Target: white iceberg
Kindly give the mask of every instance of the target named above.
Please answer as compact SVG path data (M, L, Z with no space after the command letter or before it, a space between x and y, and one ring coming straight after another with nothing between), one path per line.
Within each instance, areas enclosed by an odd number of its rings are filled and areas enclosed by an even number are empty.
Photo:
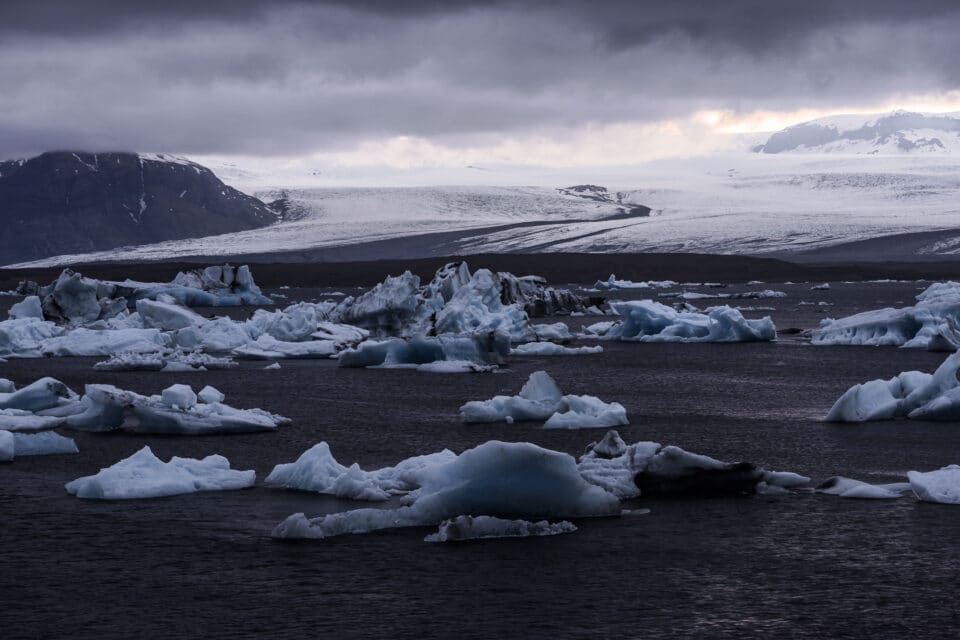
M0 409L13 409L31 412L35 412L59 406L62 400L76 396L65 384L51 377L45 377L37 380L24 388L0 394Z
M957 378L957 372L960 367L960 353L954 353L947 357L933 374L915 371L904 372L888 380L879 379L855 385L846 391L834 404L825 419L831 422L859 422L907 417L918 420L960 420L960 383Z
M243 489L252 486L255 480L255 472L232 470L227 459L219 455L211 455L200 460L174 457L168 462L164 462L155 456L149 446L145 447L129 457L99 471L96 475L79 478L64 485L67 492L80 498L113 500L151 498L206 491Z
M230 357L220 357L196 351L192 352L185 352L180 348L167 352L139 353L122 352L112 355L108 359L95 364L94 369L100 371L155 371L174 372L219 370L237 367L238 363Z
M827 480L816 488L816 492L847 498L866 499L894 499L899 498L911 489L911 484L907 482L880 484L872 484L841 476L835 476Z
M636 282L628 280L617 279L612 273L606 281L597 281L594 286L597 289L636 289L659 288L667 288L679 285L676 281L669 280L659 281L642 281Z
M108 385L86 385L85 394L80 401L80 411L66 418L66 424L71 428L84 431L107 431L121 428L131 432L192 435L244 433L275 430L278 426L289 423L289 419L258 409L236 409L218 401L208 402L219 395L208 392L198 397L188 385L174 385L165 389L161 395L145 396Z
M425 537L424 542L450 542L485 539L537 537L557 535L576 531L578 527L567 521L553 523L543 520L536 522L521 520L509 520L488 516L459 516L440 523L438 531Z
M510 350L511 355L526 356L552 356L575 355L595 354L603 352L603 347L599 345L591 346L570 347L556 344L551 342L532 342L520 344Z
M950 465L940 469L928 472L909 471L908 478L910 487L920 501L947 504L960 504L960 465Z
M955 350L960 341L960 284L956 282L932 283L927 289L916 296L917 302L914 306L902 308L887 308L868 311L839 319L824 319L811 335L811 342L816 345L846 345L901 346L911 348L930 348L934 350Z
M40 433L14 433L0 430L0 462L10 461L17 457L28 456L63 454L77 453L78 449L73 439L65 437L51 431Z
M625 302L614 302L609 306L624 319L613 323L598 323L586 328L587 337L643 342L733 342L770 341L776 339L776 329L770 317L754 320L745 319L739 311L728 306L713 307L706 313L680 312L668 306L650 300Z
M43 340L40 345L40 354L47 356L109 356L121 352L144 353L165 351L171 344L171 337L158 329L125 328L121 329L91 329L79 327L57 336Z
M447 361L467 361L482 365L498 365L504 363L509 352L509 338L503 333L487 333L474 335L445 335L432 337L420 336L407 340L399 338L394 338L381 341L367 341L355 348L344 351L339 355L339 366L344 367L361 367L411 365L421 365L429 363Z
M356 464L346 467L335 460L326 442L320 442L302 454L296 462L277 465L265 479L265 483L282 486L287 488L333 495L342 498L358 500L383 501L394 495L408 492L419 487L417 473L428 467L449 462L456 458L455 454L448 450L407 459L395 466L372 471L364 471Z
M605 403L592 396L564 395L553 379L544 370L532 373L517 396L496 396L489 400L467 402L459 408L463 422L474 423L529 421L546 421L543 428L563 428L567 429L611 427L628 424L625 408L618 403Z
M528 443L510 443L491 441L464 452L448 463L427 467L418 474L420 488L411 504L397 509L363 509L331 514L311 519L300 513L290 516L275 528L273 535L279 538L322 538L349 533L359 533L388 528L431 525L462 515L484 515L508 518L558 518L618 515L621 503L616 496L582 479L572 456Z
M28 296L21 301L11 306L8 312L9 319L33 318L43 320L43 313L40 298L37 296Z

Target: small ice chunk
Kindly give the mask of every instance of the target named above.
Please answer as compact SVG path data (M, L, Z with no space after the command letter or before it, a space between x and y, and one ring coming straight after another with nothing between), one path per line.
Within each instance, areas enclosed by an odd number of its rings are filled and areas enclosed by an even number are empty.
M281 369L281 366L278 361L273 363L262 368L265 370L277 370Z
M161 401L165 406L187 410L194 407L197 403L198 396L189 385L180 384L176 384L164 389L161 393Z
M8 431L0 431L0 462L5 462L12 461L15 456L15 444L14 435Z
M195 459L174 457L168 462L164 462L155 456L149 447L144 447L133 455L91 476L83 477L67 483L65 487L67 492L80 498L97 499L133 499L161 497L203 491L240 489L253 486L256 472L232 470L229 462L224 456L212 455L199 460Z
M553 523L543 520L536 522L524 520L510 520L487 516L472 516L464 515L441 522L437 533L426 536L424 540L428 542L450 542L485 539L534 537L555 535L577 531L577 527L568 521Z
M207 385L197 394L197 398L203 403L210 404L223 402L225 395L214 387Z
M0 393L11 393L16 390L15 384L11 380L4 378L0 378Z
M51 431L46 431L38 433L17 433L13 434L15 445L15 457L28 456L62 454L78 453L78 449L74 440Z

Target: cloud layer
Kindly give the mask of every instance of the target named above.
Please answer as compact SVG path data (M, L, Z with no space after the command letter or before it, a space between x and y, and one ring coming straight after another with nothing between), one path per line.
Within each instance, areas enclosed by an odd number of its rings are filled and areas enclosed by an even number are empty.
M943 94L960 88L960 3L923 1L776 2L752 0L656 3L620 2L257 2L246 0L139 2L7 0L0 7L0 147L7 156L26 155L53 148L134 149L193 154L291 155L356 150L404 136L448 149L471 149L525 139L561 140L572 132L649 126L706 110L739 112L837 108L888 102L894 96Z

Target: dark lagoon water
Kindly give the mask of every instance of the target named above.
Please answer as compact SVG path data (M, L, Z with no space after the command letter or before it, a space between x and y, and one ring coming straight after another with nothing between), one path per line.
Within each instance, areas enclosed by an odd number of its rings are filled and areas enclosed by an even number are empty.
M63 483L112 464L148 443L160 457L223 454L239 469L256 469L259 477L325 439L340 462L373 468L446 447L458 452L491 439L529 441L577 455L604 431L544 431L524 424L463 426L456 410L466 400L516 393L530 372L545 368L567 393L588 393L625 404L632 424L619 430L626 441L653 440L727 460L744 460L813 477L815 483L837 473L873 482L896 480L911 469L926 470L960 462L960 424L896 421L854 426L820 422L835 399L853 383L912 369L932 371L945 356L913 350L859 347L813 347L789 337L772 344L706 345L606 344L602 356L515 358L501 374L443 375L403 371L338 369L334 361L284 361L278 371L263 371L264 363L246 362L236 371L183 374L94 372L91 358L24 360L0 364L0 375L24 384L48 374L80 391L84 383L109 383L149 394L175 382L217 386L235 407L259 407L289 416L294 422L274 433L224 437L167 437L126 434L74 434L81 452L77 455L22 458L0 467L0 638L310 638L686 638L953 638L960 634L960 508L903 500L857 501L803 492L787 496L705 500L638 500L630 506L650 508L648 515L578 521L577 533L549 538L437 545L422 542L430 528L408 529L306 542L279 542L268 537L273 526L292 512L317 514L370 505L268 488L123 502L82 501L65 494ZM811 327L828 312L837 315L912 299L919 284L836 285L828 292L809 292L809 284L793 286L788 299L739 302L746 306L773 306L778 327ZM830 301L834 307L799 306L799 300Z

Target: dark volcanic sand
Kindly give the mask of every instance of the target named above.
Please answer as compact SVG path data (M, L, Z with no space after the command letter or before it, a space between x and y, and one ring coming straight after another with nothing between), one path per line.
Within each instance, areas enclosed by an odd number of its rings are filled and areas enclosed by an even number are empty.
M25 458L0 466L0 627L4 638L258 637L507 638L600 637L823 638L954 637L960 628L955 590L960 573L960 509L912 500L860 501L809 494L717 500L639 500L628 506L651 508L650 515L578 521L579 532L551 538L440 545L421 541L430 529L409 529L311 542L283 543L268 538L273 525L294 511L315 515L369 504L266 488L126 502L83 502L64 493L63 483L114 463L148 443L160 457L223 454L239 469L256 469L261 482L274 464L293 460L307 447L326 439L339 460L372 468L445 447L459 451L490 439L527 440L577 455L604 430L546 432L528 424L463 426L456 413L463 401L516 393L530 371L546 369L567 393L588 393L625 404L632 424L619 430L627 441L654 440L723 459L752 461L772 469L800 472L819 482L836 473L876 482L960 461L959 425L897 421L854 426L819 422L836 398L851 384L912 369L933 371L944 355L890 348L814 347L788 338L773 344L705 345L606 344L602 355L555 358L515 358L502 374L442 375L403 371L338 369L334 361L284 361L279 371L263 371L264 362L244 362L239 371L184 374L94 372L91 358L23 360L0 364L0 375L24 384L48 374L79 390L84 383L104 382L150 394L174 382L215 385L235 407L260 407L292 417L295 423L274 433L227 437L159 437L119 434L74 434L81 454ZM786 299L737 301L744 306L773 306L778 327L810 327L824 314L799 300L834 302L836 315L912 299L918 283L837 285L827 292L808 291L810 284L773 286L790 294ZM647 291L618 293L624 299L645 297ZM592 318L570 318L574 328Z

